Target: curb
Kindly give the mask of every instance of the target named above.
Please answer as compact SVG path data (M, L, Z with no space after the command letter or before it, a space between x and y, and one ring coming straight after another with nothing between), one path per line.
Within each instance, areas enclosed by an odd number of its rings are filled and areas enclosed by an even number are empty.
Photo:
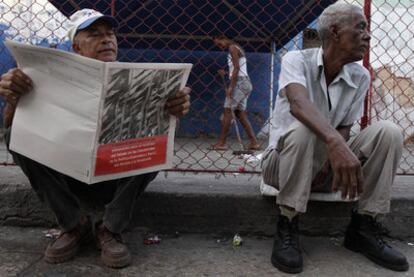
M201 233L235 233L270 236L274 235L276 218L278 211L275 204L275 197L261 197L259 190L260 178L256 176L234 175L227 176L206 174L188 175L170 173L161 173L149 186L138 202L132 221L132 225L147 228L152 231L165 233L178 232ZM40 202L18 167L3 167L0 171L2 178L0 186L0 224L16 226L51 226L55 223L53 215L44 204ZM353 204L341 202L323 202L311 201L308 205L308 212L301 217L301 232L311 235L342 235L350 218L350 214ZM393 187L391 211L384 221L384 225L391 231L391 236L401 239L405 238L414 237L414 186L413 177L405 176L398 176ZM97 212L102 213L103 203L98 202L84 207L90 212Z

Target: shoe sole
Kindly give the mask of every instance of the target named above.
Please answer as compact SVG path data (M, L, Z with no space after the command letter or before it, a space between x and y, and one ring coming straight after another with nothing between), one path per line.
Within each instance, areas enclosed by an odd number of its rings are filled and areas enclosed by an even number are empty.
M106 256L101 255L101 258L103 262L107 267L114 268L123 268L127 266L131 263L131 256L128 254L127 256L119 259L113 259L105 257Z
M75 247L69 251L65 255L57 256L44 256L44 260L49 263L54 264L62 263L71 260L75 256L79 249L79 247Z
M293 274L300 273L303 271L303 266L297 267L289 267L285 265L278 263L278 262L271 259L271 261L272 265L282 272L289 273Z
M344 246L344 247L351 251L356 252L354 253L359 253L363 255L376 264L389 269L396 271L405 272L403 271L408 271L409 267L409 265L408 264L399 266L398 265L390 264L371 255L362 251L358 248L348 243L347 244L345 239Z

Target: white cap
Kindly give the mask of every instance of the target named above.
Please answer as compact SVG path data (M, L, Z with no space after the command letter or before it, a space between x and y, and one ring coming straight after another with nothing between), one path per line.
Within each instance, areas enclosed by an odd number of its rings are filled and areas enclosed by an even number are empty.
M106 21L112 25L113 27L117 27L118 25L117 21L112 16L104 15L101 13L95 10L91 9L83 9L77 11L73 14L70 17L69 29L67 33L67 36L72 42L77 32L78 31L87 28L97 20L102 19Z

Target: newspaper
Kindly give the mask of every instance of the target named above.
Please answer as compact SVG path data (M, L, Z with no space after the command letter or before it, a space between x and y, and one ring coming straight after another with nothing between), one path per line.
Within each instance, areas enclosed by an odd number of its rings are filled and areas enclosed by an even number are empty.
M10 149L62 173L89 184L170 168L172 164L175 128L175 118L167 113L164 108L167 98L183 88L188 78L192 64L156 63L132 63L110 62L106 63L64 51L22 44L6 40L6 45L12 53L19 67L33 80L34 90L19 100L12 125Z

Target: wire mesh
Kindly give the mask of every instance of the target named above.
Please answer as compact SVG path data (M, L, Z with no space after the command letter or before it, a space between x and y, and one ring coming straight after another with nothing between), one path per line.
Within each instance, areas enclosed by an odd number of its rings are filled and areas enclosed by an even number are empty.
M130 62L178 62L193 63L193 69L187 85L192 87L190 112L180 120L176 135L174 171L208 172L260 173L260 154L267 146L269 126L268 122L278 89L278 75L280 71L280 59L287 51L319 46L316 20L324 8L335 1L304 1L300 0L252 1L215 0L211 1L143 1L113 0L97 1L85 0L81 1L71 0L56 1L36 0L0 0L0 74L16 66L2 42L7 38L31 44L57 48L70 51L71 45L65 37L69 15L81 8L93 8L105 14L112 14L120 22L118 30L119 61ZM402 174L414 174L414 26L414 2L405 0L383 1L355 1L347 1L370 9L369 18L372 39L369 57L364 64L372 72L372 86L368 95L365 116L360 123L364 126L383 119L390 120L400 125L404 133L404 152L398 172ZM217 143L221 130L225 90L218 69L228 69L228 52L220 49L213 43L212 36L225 35L237 42L246 53L248 74L253 85L253 90L247 101L247 116L261 147L251 155L235 155L233 151L241 150L243 146L237 140L234 126L232 124L226 141L227 151L208 150L211 144ZM0 164L7 165L13 163L3 145L0 149ZM242 131L242 144L250 143L246 133ZM5 107L2 100L0 108ZM240 131L245 129L239 124ZM358 131L359 124L353 130Z

